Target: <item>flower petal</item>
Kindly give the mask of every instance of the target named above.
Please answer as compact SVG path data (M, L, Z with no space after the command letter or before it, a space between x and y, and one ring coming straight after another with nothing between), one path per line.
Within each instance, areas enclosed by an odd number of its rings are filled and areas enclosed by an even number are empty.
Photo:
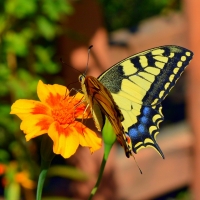
M50 126L53 122L53 118L50 117L50 116L38 114L39 115L31 115L26 117L21 123L20 128L26 135L26 140L28 141L33 138L48 132L48 130Z
M80 122L76 122L76 125L74 127L77 131L79 134L80 145L85 147L89 147L91 152L92 153L97 150L101 148L102 146L102 142L101 138L98 137L96 133L91 130L81 123Z
M35 187L35 182L30 179L29 176L30 176L28 172L24 171L20 172L18 172L15 176L15 180L23 186L24 188L29 189L34 189Z
M18 100L14 103L13 103L11 107L11 111L10 114L15 114L22 120L27 118L27 116L32 115L38 114L51 115L51 109L49 107L38 101L22 99Z
M84 95L78 92L72 97L69 98L72 98L71 102L74 106L74 117L80 119L90 118L92 117L91 112L89 108L88 106L87 108L87 103L86 103Z
M37 93L39 98L41 101L42 102L47 104L51 107L58 103L59 101L69 94L69 90L64 86L56 84L53 85L45 84L40 80L38 83L37 89Z
M78 134L73 128L73 124L71 124L66 128L62 127L58 122L54 122L50 127L48 133L49 137L50 136L54 143L53 148L54 153L57 154L61 154L64 158L68 158L73 155L76 151L79 145L79 138Z

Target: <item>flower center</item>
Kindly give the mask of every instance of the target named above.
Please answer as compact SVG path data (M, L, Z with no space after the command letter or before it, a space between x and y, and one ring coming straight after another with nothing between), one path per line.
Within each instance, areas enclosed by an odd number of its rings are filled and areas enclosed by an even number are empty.
M57 121L61 124L63 125L64 124L70 124L75 120L74 115L74 105L66 100L61 100L52 110L52 115L55 121Z

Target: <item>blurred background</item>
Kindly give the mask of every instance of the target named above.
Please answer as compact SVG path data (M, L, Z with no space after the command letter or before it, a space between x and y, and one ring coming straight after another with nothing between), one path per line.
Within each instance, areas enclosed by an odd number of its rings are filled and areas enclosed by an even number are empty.
M34 200L40 162L40 137L26 143L24 135L19 129L20 120L13 116L9 115L11 104L18 99L37 99L36 90L38 80L42 79L45 83L52 84L56 83L75 88L80 88L80 83L75 83L80 75L73 67L84 73L87 60L87 50L89 45L93 44L89 66L89 74L96 77L112 65L126 57L141 51L161 45L178 45L188 48L194 52L195 56L190 65L177 84L163 103L163 112L165 119L161 126L161 132L157 138L158 142L167 159L163 160L152 148L143 149L136 155L136 159L144 175L140 174L133 159L127 159L122 148L116 143L109 157L101 186L93 200L126 200L199 199L200 195L199 185L200 179L200 127L199 123L200 115L200 86L198 55L200 55L200 2L196 0L148 0L144 1L134 0L107 0L6 0L0 2L0 181L0 197L10 200ZM102 157L103 150L96 152L91 156L88 150L80 147L75 155L66 161L60 156L55 156L44 187L43 199L87 199L92 188L96 181ZM60 58L67 64L61 65ZM92 120L89 124L94 129Z

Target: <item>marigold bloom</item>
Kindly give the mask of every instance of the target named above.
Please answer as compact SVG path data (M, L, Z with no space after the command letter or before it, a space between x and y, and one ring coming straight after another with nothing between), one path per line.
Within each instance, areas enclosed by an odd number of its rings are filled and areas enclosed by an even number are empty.
M57 84L51 85L47 85L40 81L39 80L37 88L37 93L40 101L31 100L23 99L18 100L12 105L10 114L15 114L22 120L20 128L26 135L26 140L29 141L30 139L41 135L47 133L53 141L53 150L55 154L61 154L64 158L68 158L75 153L79 145L89 148L92 153L100 148L102 144L101 139L97 137L96 133L91 130L81 123L75 120L76 118L80 119L89 117L86 111L83 117L86 106L82 103L83 95L79 93L73 96L69 96L69 90L65 87Z
M19 183L22 186L27 189L34 189L36 185L34 181L29 178L29 173L25 171L20 172L16 173L15 177L15 181Z

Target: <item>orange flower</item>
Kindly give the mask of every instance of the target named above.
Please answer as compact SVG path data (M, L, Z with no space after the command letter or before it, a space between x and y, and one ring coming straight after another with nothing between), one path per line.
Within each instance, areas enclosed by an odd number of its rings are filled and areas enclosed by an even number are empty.
M53 150L55 154L61 154L64 158L68 158L75 153L79 145L89 148L92 153L100 148L102 144L101 141L94 132L80 122L74 120L77 118L81 119L89 117L87 112L84 113L86 106L81 102L84 96L79 93L73 96L69 96L69 90L65 87L57 84L51 85L47 85L40 81L39 80L37 88L37 93L40 101L22 99L18 100L12 105L10 114L15 114L22 120L20 128L26 135L26 140L29 141L30 139L41 135L47 133L53 141Z
M36 184L35 183L34 181L29 178L29 173L25 171L21 171L23 172L19 172L15 174L15 181L20 184L21 184L21 186L27 189L34 189Z

